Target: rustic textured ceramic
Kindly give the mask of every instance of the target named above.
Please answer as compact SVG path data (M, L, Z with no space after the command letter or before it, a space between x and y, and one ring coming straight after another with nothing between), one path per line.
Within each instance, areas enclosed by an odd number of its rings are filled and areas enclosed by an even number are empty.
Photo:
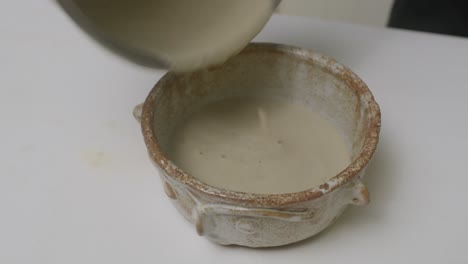
M380 127L380 110L367 86L353 72L330 58L299 48L273 44L250 44L247 48L223 65L191 73L177 74L169 72L158 82L147 98L143 105L135 109L136 118L141 118L141 127L151 160L155 163L160 172L165 192L184 217L194 224L196 231L210 240L223 245L233 244L251 247L267 247L284 245L305 239L316 234L332 224L348 205L366 205L369 201L369 192L361 181L365 170L377 146ZM324 184L296 193L274 194L259 194L230 191L207 185L181 170L167 158L165 153L170 135L178 121L188 114L193 107L215 100L233 96L278 96L304 103L330 121L338 130L344 138L351 155L351 164L344 170Z

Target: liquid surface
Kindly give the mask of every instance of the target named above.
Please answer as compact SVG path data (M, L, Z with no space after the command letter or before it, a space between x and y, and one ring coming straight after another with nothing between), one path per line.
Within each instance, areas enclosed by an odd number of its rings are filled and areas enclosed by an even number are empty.
M269 0L162 0L79 0L77 3L82 12L102 31L127 44L151 54L168 62L173 70L187 71L222 62L239 51L248 44L263 27L273 12L274 6L273 2Z
M263 98L233 98L212 103L203 107L178 126L170 142L168 149L170 159L179 167L193 176L210 185L226 189L254 193L284 193L301 191L318 186L342 171L350 162L349 155L343 139L338 132L329 122L310 110L305 105L293 104L283 100Z

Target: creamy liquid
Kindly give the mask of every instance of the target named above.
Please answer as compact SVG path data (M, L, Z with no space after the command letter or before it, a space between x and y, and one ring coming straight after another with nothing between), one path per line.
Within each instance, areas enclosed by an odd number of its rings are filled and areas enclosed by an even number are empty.
M254 193L284 193L301 191L321 185L344 169L351 161L343 139L330 123L303 105L290 103L284 100L261 98L233 98L209 104L197 111L178 126L169 144L168 153L172 161L183 170L209 185L226 189Z
M221 63L247 45L262 28L272 14L274 7L273 1L269 0L132 0L77 0L77 4L81 10L99 29L125 43L158 57L168 62L173 70L187 71L213 64Z

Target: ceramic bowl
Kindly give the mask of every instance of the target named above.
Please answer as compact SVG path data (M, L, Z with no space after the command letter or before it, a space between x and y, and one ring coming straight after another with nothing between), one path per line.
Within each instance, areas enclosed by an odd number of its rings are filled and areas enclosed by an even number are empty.
M363 81L349 69L330 58L304 49L276 44L254 43L222 65L190 73L176 74L169 71L153 88L143 105L136 108L134 113L141 122L141 127L150 158L159 170L165 192L180 213L194 225L197 233L214 242L225 245L233 244L251 247L267 247L285 245L311 237L332 224L349 205L365 205L369 203L369 193L361 180L378 143L380 124L380 110L370 91ZM217 188L204 183L180 169L167 158L165 147L177 122L187 116L193 106L232 96L277 96L304 103L332 123L343 137L351 155L351 163L341 172L320 186L310 186L307 190L295 193L273 194L245 193Z

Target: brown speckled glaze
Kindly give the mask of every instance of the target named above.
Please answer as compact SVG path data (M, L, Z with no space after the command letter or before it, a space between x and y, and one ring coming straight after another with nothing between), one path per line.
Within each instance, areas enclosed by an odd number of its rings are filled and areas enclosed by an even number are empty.
M380 110L371 93L362 80L346 67L327 57L302 49L283 45L263 43L255 43L250 45L223 65L191 73L178 74L169 72L158 82L145 101L142 109L137 107L135 113L137 119L141 118L141 127L150 157L160 171L166 193L174 204L187 219L194 224L198 233L217 243L224 244L234 244L252 247L264 247L284 245L305 239L319 232L334 222L349 204L364 205L369 202L369 193L366 187L362 184L361 179L378 143L380 124ZM164 149L175 124L190 112L192 108L214 100L238 95L249 96L278 96L294 101L300 101L306 104L332 122L342 134L350 150L352 161L348 167L325 183L301 192L280 194L259 194L238 192L217 188L206 184L181 170L166 157Z

